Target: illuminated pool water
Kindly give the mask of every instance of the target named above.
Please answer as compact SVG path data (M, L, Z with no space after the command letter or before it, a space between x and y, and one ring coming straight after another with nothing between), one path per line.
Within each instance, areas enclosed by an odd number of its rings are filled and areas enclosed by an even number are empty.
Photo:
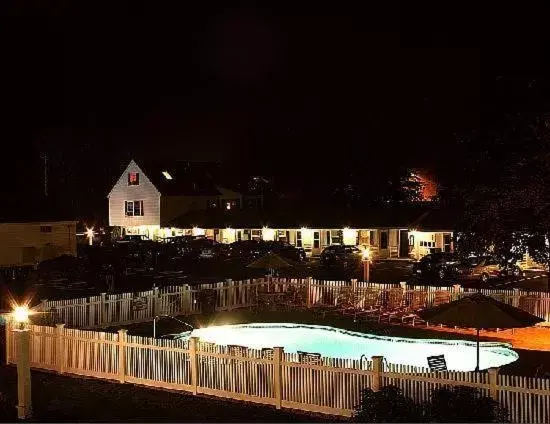
M398 338L359 333L325 326L281 323L253 323L249 324L215 326L197 329L189 333L183 333L182 337L195 336L205 341L223 345L239 345L257 349L281 346L289 353L300 351L319 353L323 356L339 358L360 359L362 354L369 358L379 355L384 356L389 363L403 364L427 368L427 356L444 354L449 370L462 371L471 371L475 369L476 361L476 342L454 340ZM518 354L506 343L480 342L480 369L505 365L518 359Z

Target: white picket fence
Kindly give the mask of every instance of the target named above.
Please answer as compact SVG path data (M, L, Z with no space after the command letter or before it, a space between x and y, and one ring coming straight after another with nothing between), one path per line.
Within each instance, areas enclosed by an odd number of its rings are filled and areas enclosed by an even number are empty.
M93 297L52 301L43 300L37 309L44 312L42 323L49 324L63 323L71 327L85 329L102 328L152 320L156 315L188 315L201 313L199 294L202 290L210 289L216 291L216 311L223 311L254 306L258 301L258 293L270 286L275 292L285 292L291 285L299 287L307 292L306 306L313 306L317 304L335 304L339 292L344 287L352 287L360 293L370 288L388 290L399 286L399 284L381 284L352 281L327 281L308 279L292 279L274 278L270 280L261 278L239 281L228 281L216 283L162 287L147 291L109 295L103 294ZM501 290L483 289L483 293L509 304L525 310L541 318L550 324L550 293L514 290ZM458 285L441 287L421 286L406 286L407 294L417 290L427 292L427 307L433 306L437 300L442 298L442 294L447 294L445 301L452 301L470 292Z
M373 357L371 361L330 358L284 352L282 348L256 350L238 346L224 346L203 342L196 338L185 340L171 340L147 338L127 335L126 330L111 333L70 329L61 324L54 327L30 325L30 361L33 368L129 383L247 401L287 408L344 416L351 416L355 407L360 404L360 391L367 387L376 391L386 384L400 387L406 395L418 402L427 401L433 389L444 385L473 387L492 397L509 410L511 422L535 423L550 423L550 380L499 375L498 369L491 369L488 373L456 372L433 373L425 369L389 364L381 357ZM17 339L8 324L6 330L7 363L16 363Z

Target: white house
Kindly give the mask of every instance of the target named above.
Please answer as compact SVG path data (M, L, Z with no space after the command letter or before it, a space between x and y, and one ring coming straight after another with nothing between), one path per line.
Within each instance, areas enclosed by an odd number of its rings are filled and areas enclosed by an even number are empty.
M190 210L223 209L228 210L241 208L243 198L241 194L225 188L214 185L208 178L198 172L194 172L191 165L182 162L164 166L153 165L143 169L132 159L108 195L109 207L109 225L121 228L125 234L143 234L150 238L163 237L173 233L167 224L178 216Z

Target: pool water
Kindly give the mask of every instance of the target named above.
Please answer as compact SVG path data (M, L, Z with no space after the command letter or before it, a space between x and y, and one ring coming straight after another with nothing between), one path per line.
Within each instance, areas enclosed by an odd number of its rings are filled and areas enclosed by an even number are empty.
M325 357L357 359L364 355L369 359L373 356L382 356L390 363L428 368L427 357L444 354L448 369L456 371L473 371L476 365L476 343L462 340L416 339L380 336L349 331L326 326L280 323L254 323L249 324L215 326L195 329L190 333L182 333L182 337L195 336L205 341L223 345L240 345L255 349L268 348L279 346L284 347L285 352L292 353L299 351L318 353ZM510 344L489 342L480 342L480 369L502 366L518 360L518 354L510 348Z

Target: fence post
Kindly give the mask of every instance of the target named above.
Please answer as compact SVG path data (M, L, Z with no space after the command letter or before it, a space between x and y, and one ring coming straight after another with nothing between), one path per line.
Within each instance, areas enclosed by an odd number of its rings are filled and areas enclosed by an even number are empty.
M119 362L119 382L123 383L125 382L126 366L125 348L127 337L127 329L120 329L118 332L118 340Z
M489 383L490 387L489 392L490 392L490 396L493 400L497 401L499 400L498 395L498 380L499 368L490 368L488 369L489 379Z
M383 364L383 356L372 356L373 366L373 370L374 374L372 378L372 385L371 389L375 392L379 391L383 385L382 372L384 371Z
M64 374L65 361L64 338L64 330L65 324L56 324L55 333L56 349L55 347L57 366L57 370L60 374Z
M158 315L158 311L159 295L159 288L155 286L153 289L153 313L153 318Z
M11 317L7 316L5 316L6 321L5 326L5 354L6 364L7 364L11 363L10 358L10 346L12 342L11 341Z
M276 409L281 409L282 401L282 363L284 356L284 347L274 347L273 352L273 383Z
M312 277L307 277L306 283L307 289L306 307L309 308L311 307L312 295L311 289Z
M199 337L191 337L189 340L189 353L191 365L191 381L192 391L195 396L197 394L198 380L198 345Z
M351 279L351 285L353 294L354 293L356 293L357 289L357 279Z
M107 322L105 307L106 305L106 293L101 293L100 313L100 317L99 321L100 326L103 326L104 323Z
M519 288L514 288L513 290L514 292L512 300L512 306L517 307L515 308L519 307L519 299L520 297Z

